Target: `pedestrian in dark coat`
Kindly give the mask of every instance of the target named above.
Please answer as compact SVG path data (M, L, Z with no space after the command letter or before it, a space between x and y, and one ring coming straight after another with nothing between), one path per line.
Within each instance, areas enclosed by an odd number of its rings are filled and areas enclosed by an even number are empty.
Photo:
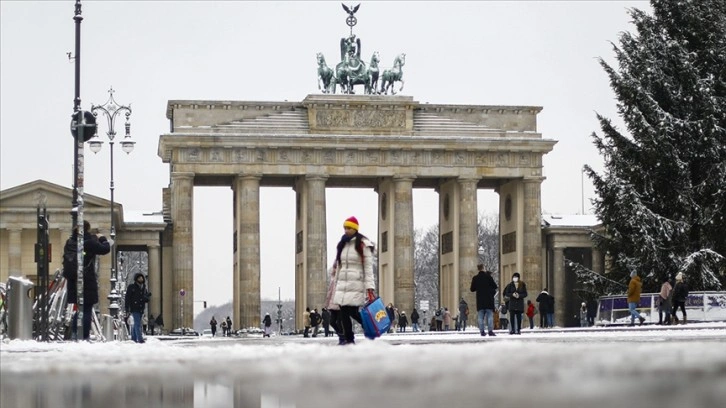
M127 287L125 298L125 309L128 316L129 312L133 318L134 322L131 332L131 339L138 343L144 343L142 331L142 316L151 295L146 286L146 280L144 274L138 271L134 276L134 282Z
M401 332L405 332L408 322L407 315L406 317L405 311L402 311L399 317L399 321L398 322L400 329Z
M483 264L478 264L479 273L472 278L470 289L471 292L476 292L476 304L478 315L478 324L481 336L488 334L494 337L494 318L493 320L495 306L494 301L498 286L491 275L491 271L484 271Z
M84 340L90 340L90 330L91 322L94 311L93 306L99 301L98 288L98 281L96 273L96 256L108 254L113 244L113 240L109 240L103 236L98 236L91 233L91 226L88 221L84 221L84 233L83 238L84 242L83 271L83 306L82 335ZM68 303L77 304L77 271L64 271L64 275L67 280L67 285ZM66 243L76 244L78 235L77 229L75 229L71 238ZM71 331L76 338L77 320L77 315L74 315Z
M217 322L214 316L213 316L209 323L210 325L211 330L212 334L212 337L215 337L216 335L217 326Z
M510 334L521 335L521 329L522 315L525 310L525 305L524 300L527 296L527 291L526 284L520 280L520 274L516 271L513 275L512 280L505 288L503 293L505 300L509 303L510 325Z
M330 328L330 323L331 315L327 308L322 308L321 316L322 320L323 330L324 328L324 336L327 337L331 335Z
M419 315L416 309L414 308L412 312L411 317L412 330L415 332L419 332Z
M229 316L226 317L227 335L228 337L232 335L232 331L233 327L232 322Z
M389 329L389 333L392 333L394 330L393 322L395 321L395 309L392 303L389 303L386 307L385 309L391 323L391 327Z
M554 311L554 298L548 293L547 288L544 288L541 293L537 296L536 301L539 305L539 307L541 318L541 327L553 327L554 317L553 319Z
M679 307L680 307L683 315L682 324L687 324L687 317L685 305L688 297L689 291L687 284L683 280L683 275L680 271L676 276L676 283L673 289L672 294L672 302L673 306L672 310L672 314L675 324L679 323L676 313Z
M272 330L271 325L272 327L272 321L270 316L267 312L265 316L263 319L264 328L264 332L263 337L270 337Z
M459 305L459 313L457 322L457 331L462 330L460 331L465 331L466 329L469 311L468 305L464 298L461 298Z

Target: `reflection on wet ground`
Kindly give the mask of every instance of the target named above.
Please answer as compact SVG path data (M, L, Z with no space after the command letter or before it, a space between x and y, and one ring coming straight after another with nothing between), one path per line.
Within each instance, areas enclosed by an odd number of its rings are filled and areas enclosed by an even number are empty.
M194 408L239 407L250 408L467 407L507 407L524 406L541 408L574 406L581 408L610 406L675 408L720 406L726 397L726 330L720 329L707 334L689 335L640 334L631 336L595 337L573 334L568 337L500 337L485 341L460 336L446 341L391 336L390 342L363 342L352 347L338 347L329 342L305 342L284 339L214 342L190 341L144 346L95 344L73 348L63 345L51 350L44 349L16 351L4 344L0 351L0 408L48 408L69 407L88 408L155 407ZM114 349L105 356L104 347Z

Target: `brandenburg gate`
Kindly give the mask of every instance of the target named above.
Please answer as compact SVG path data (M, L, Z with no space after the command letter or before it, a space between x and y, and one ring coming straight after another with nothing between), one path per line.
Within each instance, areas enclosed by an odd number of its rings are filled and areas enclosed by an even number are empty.
M542 138L535 123L541 107L421 104L409 96L315 94L299 102L169 100L166 112L171 124L170 132L160 136L158 154L170 167L170 185L164 191L164 213L170 225L162 243L167 266L162 273L165 318L169 327L192 326L192 302L183 302L183 323L179 290L186 289L186 299L193 299L193 186L229 186L233 191L234 230L233 247L233 327L260 326L260 188L270 186L292 187L296 193L295 258L295 303L298 329L305 306L322 307L327 287L326 187L372 188L378 193L378 235L375 239L378 258L378 291L385 303L391 302L408 311L414 308L413 188L433 188L438 193L440 246L440 304L455 307L463 296L471 306L476 300L468 289L478 261L477 214L477 189L494 189L500 196L500 278L504 283L518 270L531 290L541 290L544 281L542 260L541 211L542 156L552 150L555 141Z

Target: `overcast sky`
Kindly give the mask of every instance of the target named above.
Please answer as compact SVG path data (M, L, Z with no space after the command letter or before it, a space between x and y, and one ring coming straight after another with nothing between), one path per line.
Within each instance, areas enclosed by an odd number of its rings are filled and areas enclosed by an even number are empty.
M390 67L396 54L406 52L404 94L421 103L542 106L537 128L545 138L559 141L543 161L542 210L547 213L578 213L594 192L588 180L581 182L581 168L586 162L598 170L603 165L589 135L598 129L595 112L616 119L614 97L597 57L613 62L612 44L620 32L634 30L626 11L631 7L650 9L647 1L500 1L473 2L362 2L353 32L362 40L362 57L366 61L378 50L383 68ZM115 199L128 210L161 210L161 189L169 184L169 169L157 155L158 137L170 129L165 114L168 99L298 101L317 91L315 54L322 51L331 66L339 61L339 40L349 32L340 2L250 2L136 1L114 2L83 1L81 91L82 109L107 101L109 87L114 86L116 102L132 105L132 135L137 142L134 152L127 156L117 148L114 161ZM75 49L74 0L48 2L0 1L0 190L41 178L69 188L72 184L73 143L68 130L74 95L74 63L65 55ZM219 305L232 299L232 193L230 188L195 188L194 236L195 298ZM294 297L294 194L291 188L266 188L261 190L262 298L276 298L280 287L283 299ZM377 202L373 190L327 189L328 257L330 261L345 218L357 215L363 233L375 239ZM85 192L109 199L109 153L107 143L97 156L87 150ZM437 222L436 195L432 190L416 190L414 196L415 228L429 227ZM480 191L480 211L496 212L497 195L490 191ZM122 120L115 129L123 136Z

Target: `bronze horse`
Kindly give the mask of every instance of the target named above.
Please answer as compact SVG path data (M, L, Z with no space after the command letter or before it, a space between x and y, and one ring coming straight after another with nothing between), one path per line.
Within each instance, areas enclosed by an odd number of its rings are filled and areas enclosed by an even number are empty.
M316 57L317 57L318 67L318 89L325 93L331 92L331 87L335 88L334 85L333 70L327 66L324 55L319 52Z
M378 64L380 61L379 56L379 52L375 51L372 56L368 69L370 79L369 90L367 93L371 94L372 93L379 93L377 90L378 85L379 73L379 69Z
M394 95L396 94L395 90L393 86L396 81L400 81L401 85L399 92L403 90L404 84L402 67L405 65L405 53L401 53L394 59L393 68L384 70L382 77L382 82L381 86L380 93L387 94L389 89L391 90L391 94Z

